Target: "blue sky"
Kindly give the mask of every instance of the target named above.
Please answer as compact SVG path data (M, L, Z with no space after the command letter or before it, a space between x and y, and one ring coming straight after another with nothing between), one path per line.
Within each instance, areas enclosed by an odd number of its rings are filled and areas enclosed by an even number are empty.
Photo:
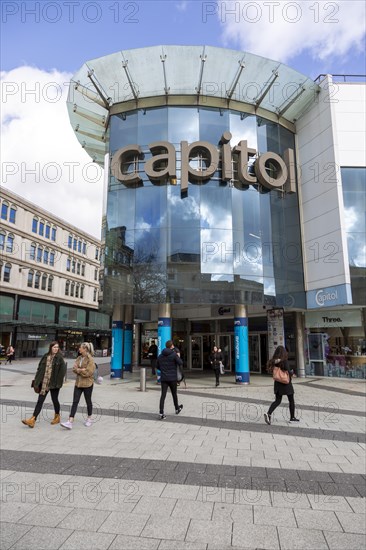
M365 74L365 2L352 0L332 2L327 0L267 1L187 1L183 0L149 1L88 0L12 1L3 0L1 4L2 122L2 156L3 182L6 187L99 237L99 225L89 220L101 218L102 171L85 179L85 166L90 160L81 149L70 127L65 105L68 83L73 74L87 61L116 51L162 44L181 44L208 45L242 50L283 62L313 79L321 73ZM55 83L62 88L62 94L54 101L48 95L50 83ZM71 175L69 165L72 161L79 163L79 170ZM58 201L49 201L50 188L57 192Z

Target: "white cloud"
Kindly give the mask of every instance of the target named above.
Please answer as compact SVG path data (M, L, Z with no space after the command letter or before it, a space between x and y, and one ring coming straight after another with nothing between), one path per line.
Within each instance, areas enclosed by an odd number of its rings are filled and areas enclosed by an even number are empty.
M351 53L353 49L363 51L363 42L365 34L365 2L356 0L343 0L335 2L324 0L313 2L306 0L299 0L295 2L283 1L256 2L220 0L218 7L218 16L223 28L223 38L226 45L234 41L241 48L260 55L284 62L305 52L309 53L314 59L325 59L330 56L343 56Z
M71 127L66 106L66 101L71 74L55 71L49 72L33 67L23 66L1 74L2 104L1 114L2 144L1 148L2 160L2 182L5 187L81 229L99 238L102 214L103 170L92 162L77 140Z
M188 1L186 0L182 0L182 1L177 3L176 6L177 10L181 12L185 12L187 9L188 5Z

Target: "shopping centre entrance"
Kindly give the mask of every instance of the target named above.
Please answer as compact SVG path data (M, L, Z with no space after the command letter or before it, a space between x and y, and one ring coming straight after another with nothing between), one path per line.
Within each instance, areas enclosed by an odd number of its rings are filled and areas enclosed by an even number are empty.
M235 359L234 334L213 334L192 334L190 338L190 346L191 370L196 371L210 369L211 367L209 357L215 344L222 351L225 372L235 372ZM267 333L251 333L249 336L249 362L250 372L255 373L265 373L267 358Z

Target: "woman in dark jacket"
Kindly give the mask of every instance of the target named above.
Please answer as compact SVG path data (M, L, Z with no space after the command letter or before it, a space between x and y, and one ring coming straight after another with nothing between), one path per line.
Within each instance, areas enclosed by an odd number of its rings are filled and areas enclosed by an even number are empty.
M268 412L264 414L265 422L270 425L271 423L271 417L273 412L280 404L282 400L282 396L287 395L289 403L290 415L290 422L297 422L300 420L295 417L294 389L292 383L292 377L294 376L294 372L290 368L288 360L288 354L286 350L283 346L278 346L276 349L272 358L268 363L268 370L273 371L273 368L277 366L281 368L281 370L289 372L289 378L290 382L287 384L276 381L274 383L274 391L276 398L269 408Z
M215 346L214 345L213 350L213 351L209 358L211 364L213 369L214 369L216 380L216 387L219 386L220 368L220 364L223 360L223 356L220 350Z
M47 352L41 359L35 376L34 385L35 388L40 388L40 392L38 398L33 414L31 418L22 420L22 423L33 429L36 421L36 420L42 409L45 400L50 390L55 413L53 420L51 422L51 426L60 423L60 404L58 398L59 392L62 386L66 372L66 364L59 350L59 345L57 341L52 341Z

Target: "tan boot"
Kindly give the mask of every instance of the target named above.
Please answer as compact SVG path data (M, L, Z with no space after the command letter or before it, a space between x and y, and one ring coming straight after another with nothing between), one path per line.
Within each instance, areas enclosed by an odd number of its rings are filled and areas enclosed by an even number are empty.
M55 425L60 423L60 414L56 414L55 413L54 418L51 422L51 425Z
M34 416L30 417L32 418L22 420L22 423L26 425L31 428L34 428L36 420L36 417Z

